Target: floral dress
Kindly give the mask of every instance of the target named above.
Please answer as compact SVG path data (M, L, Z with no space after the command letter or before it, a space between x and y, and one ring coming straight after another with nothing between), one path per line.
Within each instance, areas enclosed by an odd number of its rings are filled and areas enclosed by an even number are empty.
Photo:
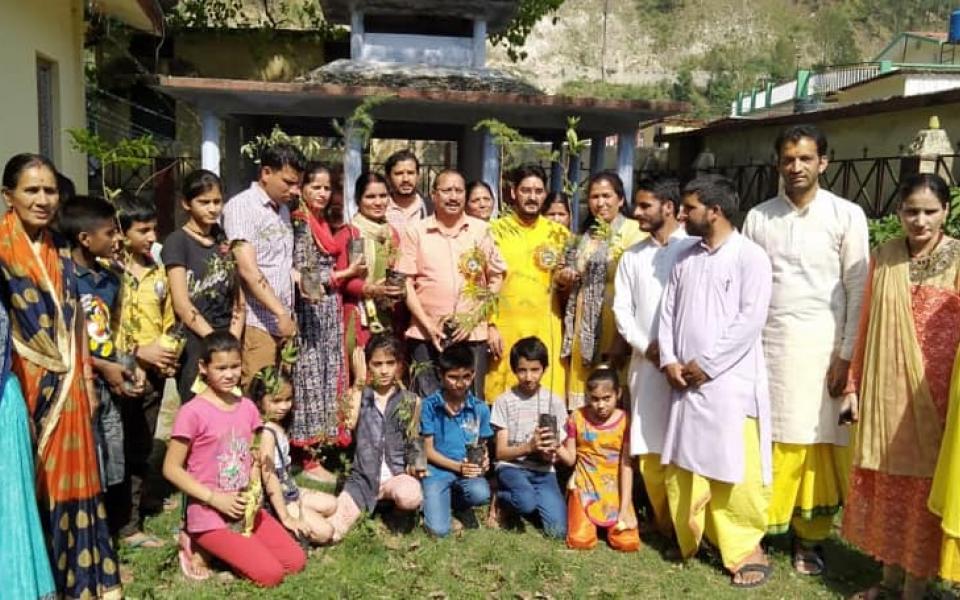
M624 411L617 409L618 415L612 423L598 424L588 420L585 409L581 408L574 411L570 416L567 427L567 436L576 440L576 461L570 486L573 493L579 494L580 504L593 524L600 527L613 527L619 519L620 496L619 491L619 473L622 448L628 421Z
M343 329L341 300L333 275L336 265L345 263L345 253L340 246L329 253L322 249L312 233L309 225L303 218L294 218L294 267L302 274L309 270L322 285L322 298L307 298L298 293L295 302L295 309L298 325L299 356L293 368L293 418L288 432L291 445L302 447L328 443L335 440L342 429L345 417L341 408L341 396L346 387L345 356L342 343ZM318 226L329 228L324 221Z

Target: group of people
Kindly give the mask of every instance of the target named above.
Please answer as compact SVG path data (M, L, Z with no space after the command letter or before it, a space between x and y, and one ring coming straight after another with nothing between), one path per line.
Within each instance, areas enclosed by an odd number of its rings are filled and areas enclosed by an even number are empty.
M345 220L340 176L328 166L305 162L297 148L280 143L261 153L257 181L227 201L218 175L201 169L185 177L181 202L187 221L159 245L155 206L140 199L75 196L49 159L27 153L8 160L1 180L8 211L0 223L0 337L4 342L0 423L6 425L0 471L0 513L17 543L0 548L0 572L20 597L113 597L122 595L115 543L152 549L165 543L141 530L143 514L173 503L150 477L150 458L165 381L173 377L181 399L161 473L185 498L177 554L185 577L206 580L216 561L262 586L274 586L306 564L306 546L339 542L362 515L388 506L437 537L476 523L474 508L489 503L491 524L532 523L575 550L594 548L601 536L617 551L636 551L641 543L634 491L642 488L648 527L674 540L681 558L693 557L705 537L716 546L735 587L762 586L772 573L761 543L766 535L793 532L793 568L814 577L827 567L821 546L843 505L841 534L884 565L883 580L859 596L874 599L888 592L920 599L932 577L960 580L960 448L954 367L960 336L960 242L943 235L950 190L936 174L904 177L898 209L905 235L870 251L864 211L818 186L827 164L827 139L812 126L794 126L775 141L782 193L750 210L739 231L737 188L720 175L641 181L630 202L616 173L597 172L584 187L589 214L578 236L570 232L571 207L536 164L517 167L499 215L494 190L449 168L436 175L428 198L420 196L418 157L405 149L388 158L384 174L364 172L354 184L358 214ZM337 496L297 486L294 473L328 484L339 479L323 465L326 447L355 447L352 465Z

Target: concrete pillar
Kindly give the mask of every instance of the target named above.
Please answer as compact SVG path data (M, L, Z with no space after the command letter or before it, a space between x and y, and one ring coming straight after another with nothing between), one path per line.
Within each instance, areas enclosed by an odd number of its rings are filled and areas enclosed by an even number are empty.
M221 170L220 165L221 158L220 141L220 135L221 121L220 117L208 108L201 108L200 113L202 128L201 163L202 168L219 175Z
M481 178L493 190L494 200L494 208L493 217L497 216L500 211L500 202L502 193L500 180L501 164L500 150L489 131L484 130L482 141L482 171Z
M618 138L618 173L623 183L627 204L632 206L634 179L634 165L635 161L637 130L629 130L619 133Z
M563 187L563 165L561 161L563 148L563 143L560 141L553 141L551 149L556 158L551 164L549 188L549 192L561 192Z
M358 9L351 12L351 26L350 41L351 59L358 60L361 58L364 36L364 13Z
M241 159L240 148L242 144L242 130L240 122L235 118L226 118L224 122L224 148L222 181L224 186L223 194L225 199L238 193L244 189L243 163ZM178 205L178 211L183 209Z
M487 23L482 20L475 20L473 23L473 68L481 68L485 67L486 51Z
M571 215L571 224L573 231L577 231L579 227L579 214L580 200L582 195L577 185L580 181L581 157L577 154L572 154L570 158L567 176L573 189L575 190L570 199Z
M344 163L344 179L343 183L344 201L344 221L349 222L358 211L357 204L358 199L354 197L354 190L356 182L362 171L363 149L363 139L360 133L348 128L346 132L346 145Z
M604 168L605 148L606 138L603 136L591 137L590 156L590 172L591 176L605 169Z

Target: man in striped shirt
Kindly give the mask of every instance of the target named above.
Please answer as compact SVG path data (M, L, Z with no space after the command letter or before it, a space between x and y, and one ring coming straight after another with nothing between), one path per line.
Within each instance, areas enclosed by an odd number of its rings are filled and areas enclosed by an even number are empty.
M237 250L238 271L246 297L246 321L243 338L242 367L242 384L244 388L261 368L274 364L281 341L297 333L292 315L294 298L293 265L293 232L288 205L298 194L305 161L301 152L292 145L279 144L265 150L261 155L258 178L251 186L228 201L223 212L224 229L230 240L246 240Z

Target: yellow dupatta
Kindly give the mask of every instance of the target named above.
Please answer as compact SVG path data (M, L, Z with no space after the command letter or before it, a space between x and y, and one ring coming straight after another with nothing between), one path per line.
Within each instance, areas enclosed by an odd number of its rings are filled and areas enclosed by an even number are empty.
M876 248L869 306L869 320L863 352L863 369L860 388L861 416L853 462L859 467L889 474L929 478L934 475L942 432L938 413L925 377L923 358L917 337L911 305L910 258L904 238L898 238Z
M960 352L955 361L949 393L949 402L945 429L928 502L928 509L941 518L941 528L944 533L944 541L941 552L941 577L954 581L960 580L960 566L957 555L960 548L960 411Z

